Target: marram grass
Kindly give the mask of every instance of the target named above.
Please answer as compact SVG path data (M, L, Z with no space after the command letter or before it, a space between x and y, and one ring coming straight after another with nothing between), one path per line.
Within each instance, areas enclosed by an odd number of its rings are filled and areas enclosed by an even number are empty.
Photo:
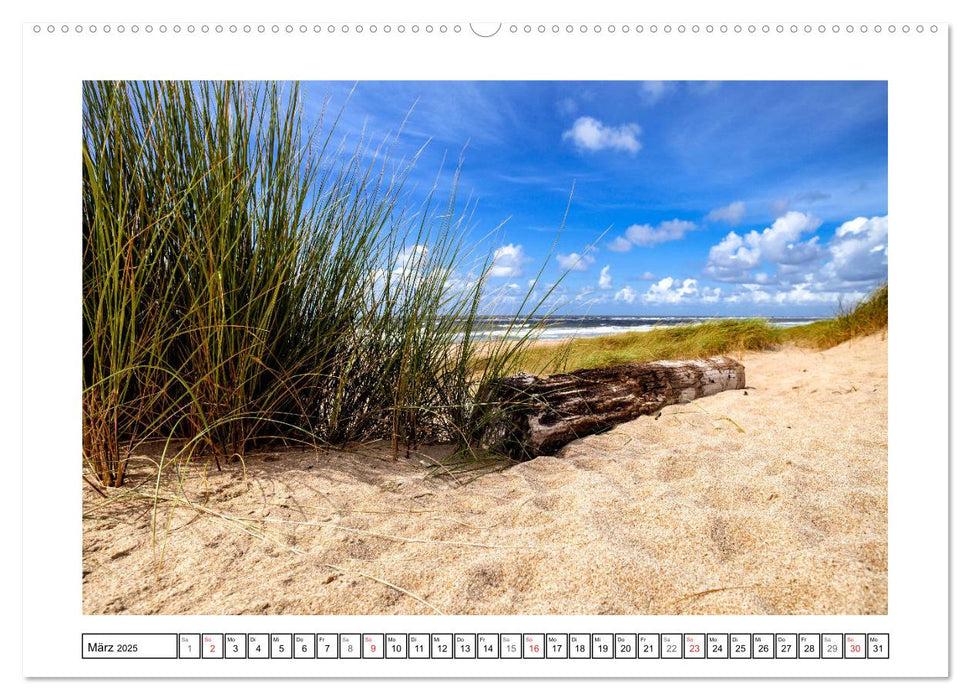
M490 393L491 379L510 372L531 338L492 344L484 351L473 343L474 319L483 310L491 254L475 258L477 247L469 238L468 212L456 199L455 190L415 202L405 191L413 161L395 161L392 142L373 155L330 142L336 123L305 120L298 85L224 82L88 82L83 87L83 456L86 467L106 486L121 486L129 458L146 441L164 441L166 456L188 459L201 451L225 462L264 440L336 444L384 438L404 447L442 439L475 448L503 412ZM521 321L529 324L548 293L531 309L520 308Z

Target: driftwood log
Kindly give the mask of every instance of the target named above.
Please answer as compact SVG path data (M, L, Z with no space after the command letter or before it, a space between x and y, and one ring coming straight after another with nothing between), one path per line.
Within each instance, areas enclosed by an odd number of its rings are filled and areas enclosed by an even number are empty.
M552 454L566 444L581 437L605 430L640 416L655 413L664 407L727 390L740 389L745 386L744 366L731 358L718 357L705 360L645 362L576 371L544 377L521 373L500 380L499 396L512 406L503 431L492 447L520 459Z

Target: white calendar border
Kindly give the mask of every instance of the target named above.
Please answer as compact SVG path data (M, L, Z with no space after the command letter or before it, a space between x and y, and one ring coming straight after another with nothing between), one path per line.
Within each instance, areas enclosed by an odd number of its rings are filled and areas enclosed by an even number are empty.
M446 31L423 37L335 33L329 42L293 34L263 35L241 54L226 49L241 38L229 34L133 35L37 34L24 27L24 445L44 445L43 454L24 454L24 671L26 675L331 675L586 676L663 675L667 676L938 675L947 674L948 599L947 578L947 387L929 386L916 409L895 380L913 362L947 364L947 116L947 31L902 34L788 33L757 36L678 34L676 21L673 33L640 37L604 33L524 35L501 32L489 40ZM51 476L76 464L79 444L80 300L79 237L78 166L80 80L97 77L372 79L890 79L890 203L896 231L920 232L895 239L890 268L894 297L890 355L890 612L888 616L478 617L157 617L80 615L79 486ZM201 666L195 661L153 662L81 662L79 642L81 632L276 632L301 629L316 632L626 632L890 632L894 651L890 661L665 661L654 670L641 661L359 661L324 671L317 661L300 669L298 661L269 661L248 666L229 660ZM32 494L43 494L44 514L30 509ZM63 514L66 522L52 526L49 513ZM355 62L327 60L353 53ZM381 56L396 55L390 66Z

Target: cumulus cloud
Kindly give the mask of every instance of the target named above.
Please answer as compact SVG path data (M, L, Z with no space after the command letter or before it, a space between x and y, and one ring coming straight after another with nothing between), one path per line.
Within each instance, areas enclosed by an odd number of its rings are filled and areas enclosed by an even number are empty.
M826 270L840 280L850 282L878 281L887 277L888 216L870 218L858 217L846 222L837 228L835 235L829 246L829 251L832 259Z
M622 301L628 303L633 303L637 297L635 290L630 285L626 285L615 293L614 298L617 301Z
M598 287L602 290L608 290L612 289L612 277L609 272L611 266L605 265L600 272L598 282Z
M747 279L749 271L759 266L763 261L777 264L784 273L797 273L801 267L818 260L824 256L826 252L815 237L805 241L800 240L803 234L813 232L822 224L820 220L805 213L792 211L780 217L761 233L753 230L743 237L732 231L710 250L706 270L709 276L722 281L741 281Z
M655 225L647 224L638 224L629 226L623 235L608 243L607 248L615 252L629 252L634 246L651 247L660 243L682 239L687 232L697 229L697 225L693 222L680 220L678 218Z
M521 245L515 244L508 244L500 247L494 251L493 265L490 272L492 277L513 278L521 277L523 273L523 266L528 260L524 253Z
M733 231L710 249L706 268L706 273L713 278L724 281L738 281L744 279L747 271L759 266L760 262L760 251L754 248L748 248L744 246L744 239Z
M737 224L744 216L746 212L746 206L744 201L735 201L723 207L712 210L704 219L714 222L722 222L730 224Z
M565 254L558 254L556 258L560 266L561 270L570 270L585 271L595 262L595 258L588 254L574 253Z
M598 152L604 150L625 151L635 155L641 148L641 144L638 138L641 132L640 126L634 123L623 124L616 126L609 126L592 117L586 116L580 116L574 123L571 129L563 133L563 139L571 142L582 151Z
M696 279L688 278L683 281L677 280L671 277L666 277L653 284L640 298L642 303L649 304L665 303L672 304L677 304L690 299L697 299L699 290Z

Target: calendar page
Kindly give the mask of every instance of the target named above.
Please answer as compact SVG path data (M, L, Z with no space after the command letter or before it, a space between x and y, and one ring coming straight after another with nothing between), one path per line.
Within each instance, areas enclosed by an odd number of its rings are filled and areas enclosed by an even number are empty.
M27 677L939 677L948 675L948 465L949 25L940 18L788 21L783 15L660 21L644 8L609 16L412 12L354 18L321 6L308 16L137 20L76 12L23 25L23 669Z

